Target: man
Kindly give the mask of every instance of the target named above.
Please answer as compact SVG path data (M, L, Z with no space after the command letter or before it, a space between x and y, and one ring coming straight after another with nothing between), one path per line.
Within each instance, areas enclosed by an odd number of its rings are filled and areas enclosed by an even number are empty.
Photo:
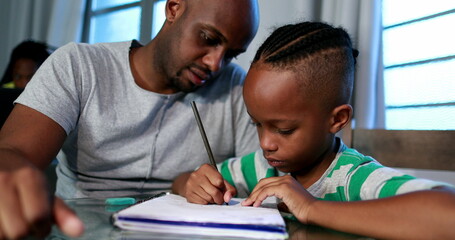
M241 87L245 73L229 63L233 57L245 51L257 31L258 25L258 15L257 2L253 0L168 0L166 4L166 21L156 38L144 46L131 42L89 45L85 44L69 44L55 51L38 71L21 96L17 99L15 108L0 133L0 238L15 238L30 234L41 236L48 234L51 224L55 223L66 235L79 236L83 231L83 225L80 221L63 202L60 198L89 197L101 197L151 193L170 189L173 178L184 172L190 171L208 160L189 102L196 101L216 160L220 161L228 157L242 155L258 147L255 133L244 110ZM49 198L45 178L41 171L51 162L62 146L68 158L61 160L57 168L58 181L56 195L62 197Z

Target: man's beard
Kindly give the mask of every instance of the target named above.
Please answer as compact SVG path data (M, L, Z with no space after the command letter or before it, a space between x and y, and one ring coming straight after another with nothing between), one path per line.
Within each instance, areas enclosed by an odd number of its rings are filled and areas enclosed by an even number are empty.
M193 92L199 88L201 86L197 86L195 85L190 81L183 81L182 78L182 70L179 70L174 77L172 77L169 79L170 87L179 92L181 92L188 93Z
M180 77L176 76L178 77L171 77L170 79L171 87L177 91L180 92L189 93L195 91L198 87L194 85L190 82L188 81L187 83L189 84L185 84L181 81Z

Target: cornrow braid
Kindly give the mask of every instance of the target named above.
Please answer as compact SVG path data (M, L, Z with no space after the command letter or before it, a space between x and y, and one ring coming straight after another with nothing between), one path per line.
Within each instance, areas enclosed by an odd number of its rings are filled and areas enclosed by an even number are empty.
M281 45L280 42L281 38L275 38L269 37L269 39L268 37L262 46L261 45L262 50L257 51L260 52L258 51L264 52L273 52L272 48L274 48L279 45ZM278 28L276 31L276 35L278 35L284 37L287 35L292 34L292 31L288 31L287 27L288 28L293 27L291 26L285 26Z
M326 24L320 23L303 22L293 25L286 25L276 29L274 33L270 36L267 39L258 51L254 59L254 60L258 60L258 59L262 53L266 53L271 54L278 50L278 49L282 48L290 43L300 36L302 36L312 32L318 29L321 29L328 26Z
M288 65L317 52L333 48L345 47L351 50L354 61L358 54L357 50L352 48L352 44L349 35L341 28L335 28L327 24L319 22L304 22L302 23L286 25L275 30L266 40L258 50L253 60L253 64L261 59L265 63L279 66Z
M332 31L329 29L324 29L319 31L315 34L310 35L307 37L301 37L292 44L281 50L276 52L265 59L265 62L269 63L282 62L286 63L291 62L294 60L299 59L305 56L308 56L316 52L330 47L339 46L346 44L345 39L339 37L343 36L342 32L338 31Z

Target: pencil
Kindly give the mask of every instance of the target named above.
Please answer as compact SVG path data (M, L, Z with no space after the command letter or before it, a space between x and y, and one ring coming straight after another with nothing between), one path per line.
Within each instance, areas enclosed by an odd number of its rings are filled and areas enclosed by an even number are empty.
M193 100L191 103L191 104L196 120L198 126L206 149L209 157L210 163L218 172L218 169L212 153L211 148L208 141L204 128L197 109L196 104Z

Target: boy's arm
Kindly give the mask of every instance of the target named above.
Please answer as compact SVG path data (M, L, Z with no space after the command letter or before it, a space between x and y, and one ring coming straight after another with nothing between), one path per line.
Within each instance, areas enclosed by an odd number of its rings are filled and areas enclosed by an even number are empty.
M408 239L455 239L455 189L447 187L439 187L432 190L423 190L380 199L348 202L323 201L315 199L294 179L289 176L285 176L261 180L252 193L242 204L258 206L267 196L275 196L281 199L298 220L307 224L313 224L341 231L378 238L391 239L395 238Z
M455 239L455 193L453 189L443 188L413 192L386 198L373 200L350 202L339 202L317 201L309 208L307 219L308 223L315 224L343 231L380 238L435 239Z

